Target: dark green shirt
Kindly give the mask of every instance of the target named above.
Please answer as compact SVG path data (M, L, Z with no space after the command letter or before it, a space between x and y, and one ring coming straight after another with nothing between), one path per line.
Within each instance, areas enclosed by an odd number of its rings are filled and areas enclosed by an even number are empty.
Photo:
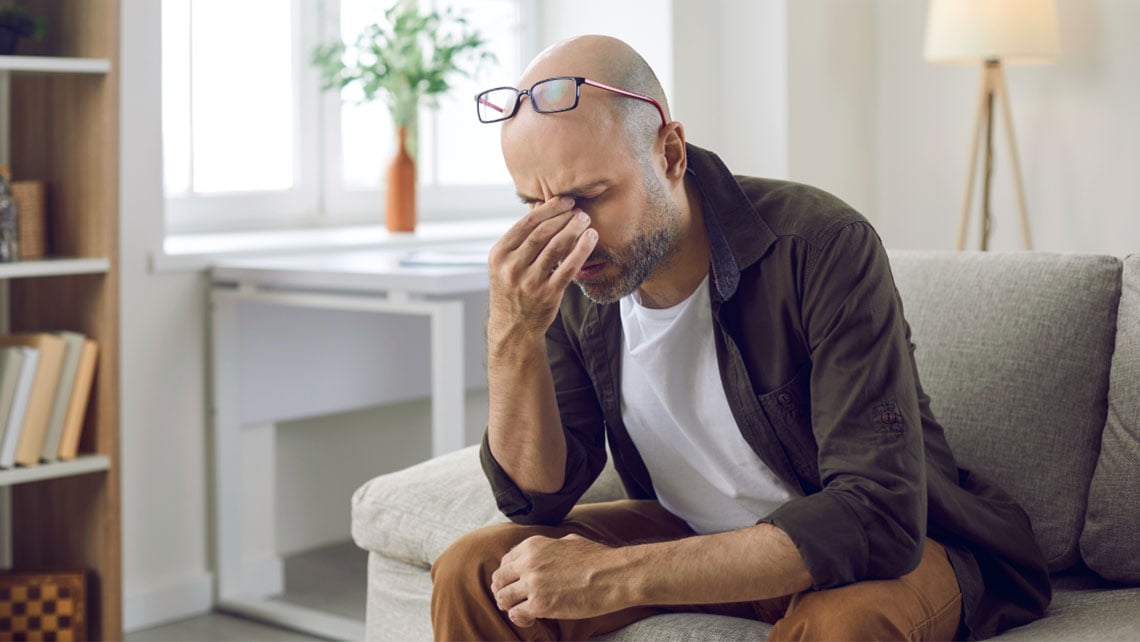
M1046 565L1025 513L1008 494L972 472L959 468L919 381L909 330L881 241L867 220L833 196L806 185L732 175L716 155L689 145L688 170L700 189L711 251L710 296L719 369L726 396L743 437L769 468L803 494L763 519L784 530L796 544L818 590L865 580L899 577L918 566L927 535L945 546L963 593L964 621L970 638L982 639L1042 616L1052 596ZM494 460L484 439L482 461L501 511L518 524L557 524L604 468L607 438L616 469L630 498L655 498L649 474L621 419L622 332L619 305L594 304L572 285L547 336L547 351L568 448L564 488L549 494L521 491Z

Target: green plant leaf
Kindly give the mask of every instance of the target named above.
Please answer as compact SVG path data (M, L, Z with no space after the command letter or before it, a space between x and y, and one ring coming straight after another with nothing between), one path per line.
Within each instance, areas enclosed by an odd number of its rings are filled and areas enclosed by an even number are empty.
M442 13L435 11L421 14L415 4L397 1L384 12L385 22L367 25L349 47L340 42L322 44L313 49L312 63L319 71L323 90L342 89L353 86L360 90L361 102L385 101L396 125L406 126L413 122L419 105L438 106L438 96L451 90L450 76L473 76L481 66L498 60L486 47L488 41L469 27L469 20L449 7Z

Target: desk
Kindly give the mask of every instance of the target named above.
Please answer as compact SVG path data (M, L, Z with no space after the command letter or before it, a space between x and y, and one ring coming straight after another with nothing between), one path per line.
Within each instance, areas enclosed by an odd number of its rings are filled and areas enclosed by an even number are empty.
M408 251L388 249L305 254L219 261L211 270L211 326L214 506L214 547L218 606L222 609L336 639L363 640L364 624L347 618L249 595L243 588L242 573L243 520L240 389L238 308L245 303L278 306L358 311L422 317L430 323L431 437L433 456L464 447L464 342L463 303L458 296L488 289L486 265L406 266L399 261Z

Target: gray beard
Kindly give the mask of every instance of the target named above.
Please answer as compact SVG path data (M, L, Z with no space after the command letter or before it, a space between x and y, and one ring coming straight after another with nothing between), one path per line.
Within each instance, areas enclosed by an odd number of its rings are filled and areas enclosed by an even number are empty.
M667 198L663 188L654 175L646 178L646 187L649 193L647 208L647 224L627 246L618 251L611 251L597 247L587 262L603 260L618 268L617 277L605 279L595 279L588 282L575 281L585 296L595 303L606 304L613 303L632 293L657 270L668 263L678 250L680 233L679 229L680 217L679 208Z

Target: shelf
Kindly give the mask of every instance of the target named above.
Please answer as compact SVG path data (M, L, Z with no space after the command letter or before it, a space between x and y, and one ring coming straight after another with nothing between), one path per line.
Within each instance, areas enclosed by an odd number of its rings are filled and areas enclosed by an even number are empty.
M75 58L44 56L22 56L0 55L0 71L39 73L61 73L104 74L109 73L111 66L110 60L93 58Z
M103 455L83 455L71 461L62 462L42 463L36 466L0 470L0 488L24 483L79 475L108 470L110 466L110 457Z
M80 274L92 274L109 272L110 266L110 260L103 258L50 258L6 263L0 263L0 279L53 276Z

